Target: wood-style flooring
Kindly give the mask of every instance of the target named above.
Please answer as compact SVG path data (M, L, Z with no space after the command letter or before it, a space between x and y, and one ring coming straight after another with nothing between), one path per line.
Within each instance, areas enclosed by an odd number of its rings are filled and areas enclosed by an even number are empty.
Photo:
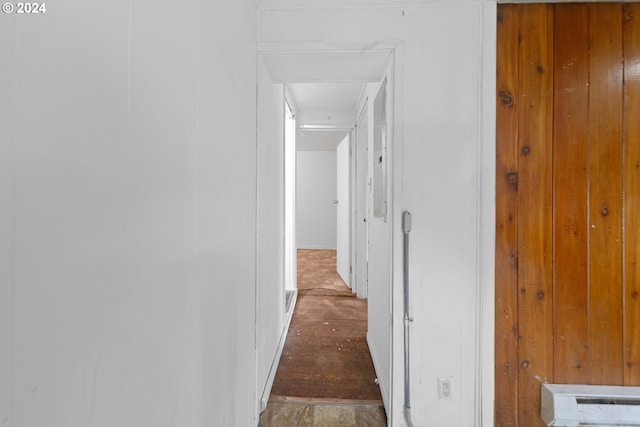
M360 405L315 403L292 403L270 402L261 416L259 427L380 427L386 427L386 415L383 406Z
M366 340L367 324L367 301L355 297L336 271L336 252L327 250L298 250L298 298L267 408L260 417L260 427L301 426L366 426L373 427L386 425L386 418L376 377Z

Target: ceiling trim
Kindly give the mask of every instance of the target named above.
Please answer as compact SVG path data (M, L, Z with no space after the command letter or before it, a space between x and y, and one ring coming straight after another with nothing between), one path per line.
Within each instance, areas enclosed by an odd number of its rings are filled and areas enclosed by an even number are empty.
M370 82L379 81L384 77L389 63L392 59L397 42L366 44L350 44L341 46L312 43L259 43L258 48L258 54L264 61L273 81L277 83L347 82Z

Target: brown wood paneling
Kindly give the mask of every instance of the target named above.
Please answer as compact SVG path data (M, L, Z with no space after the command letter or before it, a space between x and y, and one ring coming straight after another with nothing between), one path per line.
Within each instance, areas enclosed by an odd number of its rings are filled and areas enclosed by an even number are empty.
M540 426L540 388L541 382L640 385L640 3L582 3L550 5L540 4L499 5L497 75L496 258L496 426ZM517 375L513 374L514 353L517 357ZM516 323L517 336L512 335Z
M517 426L518 422L517 393L518 359L517 320L517 206L518 186L517 163L517 145L513 143L518 137L518 62L511 59L518 57L518 39L510 35L517 34L519 19L514 5L503 4L498 6L498 25L497 102L496 186L497 190L496 211L496 259L500 259L495 268L496 279L495 334L495 415L502 427Z
M589 217L590 225L589 248L589 308L590 312L589 325L589 382L593 384L622 384L622 233L622 79L623 73L622 50L622 7L618 4L590 4L589 8L590 18L590 42L589 153L588 173L589 177Z
M555 5L554 16L554 225L554 381L561 383L583 383L587 382L588 330L588 273L585 267L588 263L587 252L587 175L585 166L587 161L588 97L589 59L588 34L589 17L587 8L576 9L572 4Z
M625 315L624 338L624 385L640 385L640 220L640 3L624 5L623 41L625 62L624 81L624 131L625 139L624 188L625 202L624 219L625 277Z
M553 61L552 52L552 6L544 4L522 5L520 32L519 61L520 81L518 118L519 122L518 155L518 269L519 372L518 389L519 424L529 426L543 425L539 417L540 397L540 383L552 381L553 352L552 279L552 141L552 87Z

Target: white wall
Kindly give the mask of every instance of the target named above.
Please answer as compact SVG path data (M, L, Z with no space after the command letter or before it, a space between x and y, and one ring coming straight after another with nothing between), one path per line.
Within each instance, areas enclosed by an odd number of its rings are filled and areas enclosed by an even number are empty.
M337 199L336 184L336 150L339 143L344 139L348 132L343 130L311 131L297 130L296 135L296 178L297 182L296 193L296 239L298 248L315 249L336 249L337 239L336 205L332 201ZM297 120L303 116L303 111L298 111Z
M0 421L9 427L52 426L255 426L255 201L256 197L255 94L255 7L253 1L221 3L193 0L179 5L164 0L149 2L71 0L49 5L45 16L0 16L1 112L11 118L12 127L0 126L1 280L0 358L13 360L7 383L7 368L0 369Z
M13 227L12 191L13 161L12 139L13 131L13 113L12 109L13 99L13 53L15 40L13 27L15 22L7 20L0 27L0 95L0 160L0 420L9 420L12 413L12 392L13 375L12 371L13 357L13 317L12 313L13 287L13 265L12 261Z
M336 206L333 202L336 198L336 153L335 149L331 151L297 151L297 177L296 200L296 231L297 247L307 249L336 249Z
M336 198L338 202L336 209L337 226L336 231L336 244L337 248L336 257L336 268L338 273L351 289L351 221L352 213L351 209L350 184L351 138L349 133L339 144L336 150Z
M309 8L284 0L262 0L261 5L259 42L296 42L296 49L303 42L336 49L363 46L374 47L385 41L396 41L394 113L396 120L393 132L394 145L392 153L394 196L389 210L393 247L390 277L393 314L392 401L388 409L392 426L403 426L402 291L400 213L406 209L413 213L413 230L411 234L411 311L415 320L412 324L412 399L415 426L492 425L492 361L493 231L493 178L495 54L495 1L442 1L367 3L354 1L347 4L308 2ZM454 401L440 401L437 396L437 378L450 375L454 382Z
M391 299L392 287L390 286L391 270L391 251L392 221L374 216L373 209L373 193L375 183L373 176L373 166L378 161L374 157L374 128L377 124L374 118L374 108L376 96L381 89L382 83L368 83L362 98L359 103L359 110L366 107L363 113L367 115L367 129L362 131L368 132L367 164L362 166L367 167L367 181L374 185L367 185L368 192L367 196L368 256L367 268L368 328L367 340L377 373L383 400L388 407L391 403L391 360L392 356L391 345L392 326ZM387 104L393 99L393 89L392 85L387 85L386 92ZM390 114L393 110L391 105L387 105L387 113L388 129L392 120ZM390 179L387 188L387 199L392 200L392 188ZM384 161L388 162L392 160L392 150L388 149ZM388 79L392 81L391 66L386 75ZM387 141L388 148L393 145L391 141Z
M273 84L269 74L262 61L259 59L258 128L258 237L257 274L258 304L258 394L262 395L276 354L278 342L284 326L284 156L284 86L280 84Z

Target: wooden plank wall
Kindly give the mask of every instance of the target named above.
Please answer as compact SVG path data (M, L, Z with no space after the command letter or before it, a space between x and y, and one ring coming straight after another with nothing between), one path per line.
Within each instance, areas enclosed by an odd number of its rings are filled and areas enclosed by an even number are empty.
M640 3L574 3L570 4L502 4L498 6L496 233L496 371L495 422L497 426L544 426L539 417L541 382L640 385Z
M624 54L625 60L624 105L624 175L623 185L625 195L624 228L623 232L624 246L624 307L624 384L640 384L640 314L640 245L640 196L640 126L640 3L625 4L624 23Z

